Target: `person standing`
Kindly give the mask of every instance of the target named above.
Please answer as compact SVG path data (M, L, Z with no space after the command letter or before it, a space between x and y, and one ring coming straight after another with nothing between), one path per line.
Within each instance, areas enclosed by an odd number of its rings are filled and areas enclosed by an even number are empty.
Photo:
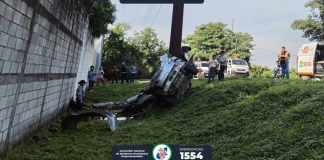
M217 66L216 55L213 55L209 62L209 68L208 79L208 83L211 83L209 82L214 81L216 74L217 70Z
M126 81L124 82L129 83L128 69L125 62L122 62L120 71L121 73L121 84L125 83L123 82Z
M100 69L97 75L97 83L100 84L105 85L104 71L101 66Z
M223 81L225 77L224 72L226 71L227 65L227 59L226 54L224 49L222 49L220 53L217 57L218 58L216 58L219 65L218 79L221 81Z
M95 71L95 68L92 64L92 66L90 66L90 70L88 71L88 75L89 89L90 90L94 88L94 86L96 79L97 75Z
M283 46L280 51L278 55L278 59L281 67L282 68L283 76L283 77L288 79L290 78L289 75L289 63L290 53L287 51L285 46Z
M178 55L178 59L179 58L185 61L186 62L188 62L189 58L189 54L187 54L191 51L191 47L187 46L183 46L181 49L181 51L182 51L180 55Z
M138 68L134 65L130 67L130 81L129 79L130 83L135 83L136 78L137 80L138 74Z
M116 83L117 84L118 84L119 74L119 70L117 66L115 65L113 65L112 68L111 72L111 76L112 84Z

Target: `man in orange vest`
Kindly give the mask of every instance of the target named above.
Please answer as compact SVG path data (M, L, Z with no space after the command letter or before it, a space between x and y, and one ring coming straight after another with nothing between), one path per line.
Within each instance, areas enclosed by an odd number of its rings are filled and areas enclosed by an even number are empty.
M289 63L290 53L285 49L287 48L283 46L281 49L281 50L278 55L278 59L283 72L283 76L287 78L288 80L289 78Z

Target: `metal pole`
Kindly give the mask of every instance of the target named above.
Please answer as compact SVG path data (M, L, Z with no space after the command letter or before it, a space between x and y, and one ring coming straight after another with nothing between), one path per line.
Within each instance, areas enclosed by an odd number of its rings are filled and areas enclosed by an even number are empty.
M236 53L237 51L237 39L234 29L235 24L235 20L233 17L232 22L232 30L234 34L234 38L233 36L234 40L233 42L234 44L234 54L238 54Z
M182 37L183 22L184 8L184 4L183 0L174 0L173 8L172 23L171 33L170 44L169 52L174 56L180 55L182 51L181 49Z

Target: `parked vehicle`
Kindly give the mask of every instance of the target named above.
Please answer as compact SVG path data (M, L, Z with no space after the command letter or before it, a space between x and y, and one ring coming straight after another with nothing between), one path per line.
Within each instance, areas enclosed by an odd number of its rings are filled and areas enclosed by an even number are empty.
M298 63L297 68L297 73L299 77L300 78L304 79L315 78L323 78L324 76L324 43L316 43L318 42L314 43L304 44L300 49L298 53L298 57L297 59Z
M228 59L227 66L227 75L228 77L237 76L249 76L249 73L250 71L248 63L244 60L240 59Z
M200 72L202 72L202 73L206 79L207 77L208 79L209 67L209 62L207 61L199 61L195 62L195 65Z

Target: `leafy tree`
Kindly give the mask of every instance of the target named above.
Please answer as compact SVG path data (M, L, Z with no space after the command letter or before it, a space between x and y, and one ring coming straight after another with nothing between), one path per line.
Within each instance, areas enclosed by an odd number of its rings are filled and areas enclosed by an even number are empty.
M235 33L229 29L228 29L226 24L220 23L211 23L198 26L193 34L189 35L184 41L189 44L192 48L192 53L196 58L200 59L205 60L209 59L212 55L217 54L224 48L231 56L235 56L241 58L248 59L251 55L251 51L253 48L253 37L246 33Z
M89 21L89 28L90 26L91 33L94 37L98 37L104 34L107 34L108 30L108 25L113 23L115 20L115 16L114 14L116 10L114 5L111 2L111 0L56 0L58 1L53 1L55 2L54 6L58 8L62 8L63 9L59 12L63 12L61 14L67 16L62 18L73 18L70 16L76 16L77 21L78 25L83 25L82 21L83 22L87 22L88 19Z
M131 44L137 48L139 52L138 56L139 63L143 68L145 71L145 73L151 75L154 70L157 66L159 62L159 57L163 54L167 52L167 50L165 46L165 43L159 39L155 31L151 28L145 28L145 29L139 32L135 33L134 37L131 38Z
M323 41L324 39L324 1L322 0L312 0L304 5L306 7L311 9L311 13L304 19L297 20L293 22L292 27L292 28L296 30L300 30L304 32L304 33L303 37L307 38L312 41Z
M131 55L130 51L133 50L132 46L130 45L126 36L126 33L130 28L127 24L123 23L118 23L112 28L110 34L106 37L104 41L103 53L103 62L107 65L117 65L124 61L130 61L127 59L131 58L128 56Z
M130 28L127 24L121 23L119 23L114 26L111 30L110 34L106 36L105 41L104 39L103 56L103 65L105 69L109 69L112 66L117 66L123 62L130 61L132 61L133 54L131 53L135 53L137 52L136 48L129 43L127 38L126 35L127 30Z
M253 37L247 33L243 33L239 32L234 34L234 41L230 52L231 56L236 57L243 59L249 59L251 56L251 51L253 48L254 47L253 42Z
M140 66L143 76L150 76L153 72L159 62L159 56L166 52L165 45L158 37L154 30L150 28L146 28L142 31L135 33L133 37L127 37L126 32L131 28L126 24L120 23L115 25L111 30L111 33L105 38L104 47L103 61L103 65L107 71L105 72L109 73L109 69L112 66L119 66L122 62L126 62L127 64Z
M89 25L93 36L98 37L99 37L104 34L107 34L108 32L108 25L113 23L115 19L114 13L115 11L116 10L114 4L113 6L110 0L96 0L93 7L89 17Z
M185 42L189 44L192 48L192 52L196 57L204 59L207 59L213 54L220 51L222 46L228 49L231 47L229 46L231 39L228 37L232 37L233 32L226 28L226 25L222 23L211 23L203 25L197 27L193 34L188 36L185 40Z

